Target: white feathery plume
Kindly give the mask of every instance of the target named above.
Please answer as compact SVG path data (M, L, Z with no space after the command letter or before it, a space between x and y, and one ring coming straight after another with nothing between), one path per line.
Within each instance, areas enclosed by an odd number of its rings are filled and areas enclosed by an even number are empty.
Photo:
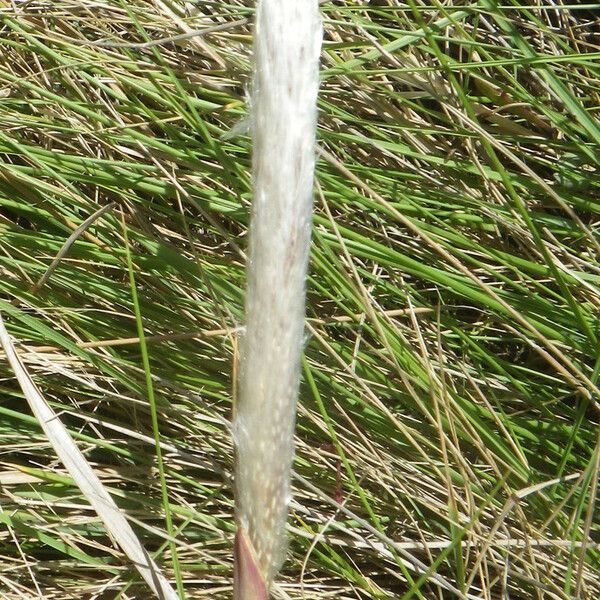
M319 82L318 69L322 32L317 0L258 0L254 33L254 74L251 98L251 128L253 140L253 198L248 255L245 330L240 347L239 377L233 429L236 452L236 517L238 529L236 539L235 597L239 600L267 598L269 587L285 556L285 528L290 498L290 470L294 452L293 437L304 331L306 274L309 252L315 155L316 103Z

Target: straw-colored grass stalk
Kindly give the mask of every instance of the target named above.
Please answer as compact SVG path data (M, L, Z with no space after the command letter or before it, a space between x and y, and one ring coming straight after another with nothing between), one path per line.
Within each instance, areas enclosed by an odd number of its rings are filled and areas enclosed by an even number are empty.
M237 528L236 545L235 596L237 600L253 600L267 597L270 584L282 564L285 553L285 528L290 498L290 470L293 457L293 437L304 330L306 274L309 252L315 154L316 104L318 86L318 65L322 35L317 0L258 0L254 35L254 75L251 99L253 150L253 200L247 268L246 325L240 349L238 392L234 420L234 436L236 447L236 510Z

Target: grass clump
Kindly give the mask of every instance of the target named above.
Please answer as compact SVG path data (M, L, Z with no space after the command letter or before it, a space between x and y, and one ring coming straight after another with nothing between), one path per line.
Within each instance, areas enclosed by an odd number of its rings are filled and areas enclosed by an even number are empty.
M594 509L600 447L598 432L599 189L598 30L593 7L552 4L530 6L481 0L475 3L323 2L324 34L318 139L319 146L303 384L299 409L289 557L273 595L296 598L594 598L599 595L597 520ZM171 582L180 581L186 597L231 597L233 515L229 424L234 363L242 318L245 254L250 194L250 142L242 127L250 66L252 4L248 2L59 2L0 3L0 308L27 368ZM2 521L0 589L5 598L136 598L147 593L144 582L118 552L49 447L3 360L0 409ZM34 287L72 232L101 206L114 204L78 237L42 287ZM227 23L237 26L156 46L141 43Z

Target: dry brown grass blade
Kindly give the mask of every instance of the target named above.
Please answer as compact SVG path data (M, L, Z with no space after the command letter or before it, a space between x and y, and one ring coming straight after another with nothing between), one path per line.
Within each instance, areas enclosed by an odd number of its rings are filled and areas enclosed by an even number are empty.
M117 204L111 203L100 208L87 218L69 237L65 242L45 272L35 284L30 291L33 293L37 293L48 280L60 262L68 252L72 245L79 237L90 225L104 214L112 209Z
M43 397L21 361L16 351L0 314L0 342L32 411L54 449L70 475L99 516L106 528L138 570L140 574L160 600L177 600L177 595L165 577L143 547L123 514L88 463L59 418Z

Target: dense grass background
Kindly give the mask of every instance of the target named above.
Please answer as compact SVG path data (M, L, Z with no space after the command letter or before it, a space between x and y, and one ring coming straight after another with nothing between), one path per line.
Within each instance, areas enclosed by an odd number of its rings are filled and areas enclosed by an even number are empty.
M580 8L553 3L347 1L322 3L325 26L317 176L304 375L298 418L295 492L290 523L290 555L274 596L297 598L597 598L600 592L598 519L594 512L600 456L598 408L600 273L598 219L600 204L600 45L599 4ZM237 341L242 320L246 232L250 198L249 143L244 122L250 67L252 2L201 2L195 5L170 0L18 2L0 1L0 308L27 368L169 577L183 586L187 598L231 598L232 538L231 443L229 433ZM114 545L43 437L0 353L0 595L4 598L143 598L149 593ZM74 243L42 286L37 285L69 236L94 212L111 205ZM153 46L149 41L228 23L233 27Z

